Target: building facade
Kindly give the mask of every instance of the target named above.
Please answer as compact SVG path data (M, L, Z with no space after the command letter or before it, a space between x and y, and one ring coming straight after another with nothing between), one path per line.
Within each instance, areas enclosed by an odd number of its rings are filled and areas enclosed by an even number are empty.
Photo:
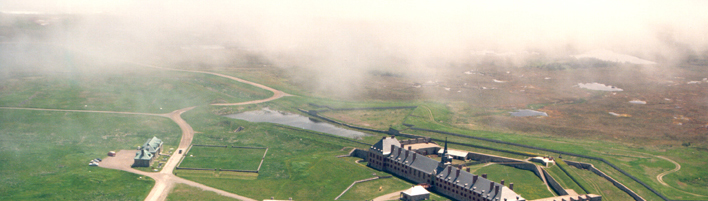
M140 147L134 158L134 162L133 167L149 167L150 165L159 154L162 148L162 146L163 142L159 139L155 137L152 137L154 138L149 139L144 145Z
M447 143L442 153L441 162L418 153L409 146L402 146L400 141L393 137L385 137L370 148L367 157L368 166L380 170L388 172L419 184L425 184L429 186L429 189L454 199L466 201L525 201L525 199L513 191L513 183L505 186L503 180L500 184L487 179L486 175L480 176L471 174L467 168L465 171L451 165L451 158L448 156Z

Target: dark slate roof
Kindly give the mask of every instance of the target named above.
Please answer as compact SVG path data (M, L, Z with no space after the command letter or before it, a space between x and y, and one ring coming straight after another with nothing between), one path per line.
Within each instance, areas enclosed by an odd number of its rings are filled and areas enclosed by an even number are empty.
M458 168L447 165L440 165L440 161L418 154L413 151L409 152L407 157L406 154L407 150L401 148L399 141L392 137L385 137L370 148L383 152L384 155L390 153L387 157L391 160L397 161L402 163L405 165L429 174L436 172L436 177L455 184L463 188L471 189L475 192L480 194L484 191L483 196L488 196L489 199L494 200L503 201L505 198L510 201L515 201L517 200L524 201L525 199L507 187L495 182L491 185L492 181L479 176L476 182L472 183L474 174L461 170L459 176L456 175L457 169ZM494 193L495 186L499 186L500 189L498 193ZM449 174L447 170L448 167L452 167ZM392 151L391 149L391 144L395 145ZM414 161L413 158L414 154L416 155Z
M384 137L383 139L379 141L370 148L373 149L374 149L380 152L384 155L389 154L391 151L391 145L395 145L397 147L401 147L401 145L399 141L393 137Z
M457 169L458 168L452 167L448 175L447 166L438 168L438 173L436 177L444 179L445 181L452 182L458 186L463 188L472 189L474 192L482 194L493 200L499 200L501 201L505 199L510 200L517 200L517 195L520 200L526 200L507 187L498 183L494 182L494 185L489 185L492 181L479 176L476 182L472 183L473 181L474 174L461 170L459 176L456 175ZM495 185L500 187L499 193L495 193L494 191Z
M395 160L401 162L406 165L423 172L430 174L432 174L435 169L438 165L439 161L427 157L423 155L418 154L413 151L410 152L407 158L405 153L408 151L399 147L395 147L388 159ZM399 156L398 152L399 148L401 151ZM413 160L413 154L415 154L415 160Z

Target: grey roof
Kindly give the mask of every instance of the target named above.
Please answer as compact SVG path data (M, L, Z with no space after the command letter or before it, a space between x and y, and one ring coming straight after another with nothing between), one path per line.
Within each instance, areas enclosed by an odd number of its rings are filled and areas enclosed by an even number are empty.
M389 157L392 160L396 160L406 165L423 172L430 174L432 174L435 169L438 165L439 161L433 159L419 154L412 151L408 154L408 157L406 157L406 150L399 147L394 147L394 149ZM399 156L398 152L399 148L401 151ZM415 160L413 160L413 154L415 154Z
M384 155L385 155L391 152L391 145L395 145L397 147L401 147L401 145L399 141L393 137L384 137L384 138L376 143L377 144L372 145L371 149L374 149L380 152Z
M443 165L437 160L403 149L399 141L392 137L385 137L370 148L376 150L385 155L391 153L387 157L391 160L396 161L405 165L426 173L431 174L435 171L436 177L455 184L462 188L470 189L474 192L481 194L491 200L497 200L501 201L505 199L514 201L519 200L521 201L526 200L512 190L505 186L482 177L478 175L476 182L474 182L474 174L461 170L458 177L457 172L458 169L449 165ZM497 185L499 188L499 192L495 194L494 190ZM451 166L451 170L448 174L447 168ZM391 145L395 146L391 150ZM415 154L415 161L413 159Z
M526 200L523 198L512 190L505 186L495 182L491 185L490 185L493 181L484 178L480 176L477 177L477 181L473 183L474 179L472 178L476 175L462 170L460 170L459 176L455 175L458 169L454 167L452 167L448 174L447 168L452 166L448 166L444 167L440 167L437 169L438 173L436 177L455 184L460 187L468 189L472 189L476 193L483 194L483 196L490 196L487 198L494 200L496 199L501 200L507 199L508 200L517 200L517 195L520 200ZM499 193L495 193L494 188L499 185Z

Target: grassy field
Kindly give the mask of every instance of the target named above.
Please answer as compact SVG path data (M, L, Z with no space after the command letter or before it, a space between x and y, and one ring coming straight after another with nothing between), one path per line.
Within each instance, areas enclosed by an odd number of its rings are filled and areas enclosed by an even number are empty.
M531 103L514 102L509 97L525 96L521 94L507 94L506 90L484 91L477 97L469 99L442 98L435 102L424 99L398 99L388 100L363 98L358 101L329 99L326 93L313 94L303 85L294 84L288 74L275 68L257 68L219 69L224 73L252 80L297 95L258 105L219 107L204 106L210 103L247 101L271 96L270 92L216 76L148 69L125 63L114 64L62 50L55 56L60 62L51 68L35 69L31 66L12 66L0 76L0 106L163 113L191 106L202 106L182 115L196 130L194 144L209 144L272 147L260 175L246 175L223 172L198 172L176 171L182 176L256 198L298 198L308 200L331 199L353 181L370 177L373 173L384 174L333 156L344 154L343 147L368 147L347 140L278 127L263 123L256 124L226 118L216 115L267 107L278 110L296 112L295 108L314 109L308 102L340 108L351 107L420 106L408 114L402 112L369 114L360 112L328 114L344 122L376 128L394 127L405 132L443 139L445 135L427 132L408 130L401 123L413 124L417 127L440 130L605 158L672 199L705 200L708 194L707 149L704 142L697 141L683 145L674 142L686 139L696 139L706 132L699 127L704 120L699 111L685 114L698 124L675 128L670 119L675 111L667 109L661 104L642 106L653 108L649 110L625 104L629 96L642 96L640 92L632 92L629 81L617 82L629 86L623 98L606 93L574 90L553 92L551 82L529 89ZM143 116L2 110L0 125L0 177L0 200L28 199L142 199L153 182L136 178L135 175L85 166L89 159L103 156L107 150L135 148L150 137L157 136L165 141L167 147L174 147L179 139L179 129L167 119ZM587 171L567 167L571 172L567 179L558 170L551 168L551 172L562 185L580 192L568 178L573 177L591 193L602 194L605 200L625 200L630 198L602 178ZM459 137L449 137L450 141L473 144L481 147L449 146L452 148L487 153L521 159L526 158L513 152L540 155L558 155L537 150ZM653 193L608 166L592 160L572 159L589 162L650 200L659 199ZM516 105L549 111L551 118L510 118L506 113ZM368 93L363 97L392 96L418 97L404 94L411 91L410 83L402 82L403 92L389 93L385 90ZM664 156L681 164L681 170L663 177L670 186L659 185L655 175L675 168L674 164L657 156ZM701 102L681 90L663 87L669 97L685 98L686 102ZM607 116L607 110L616 108L635 115L630 119L619 119ZM554 100L539 100L543 93L567 93ZM636 132L666 140L645 144L647 139ZM382 136L374 134L360 141L367 143L375 143ZM593 128L567 125L598 125L603 131ZM668 125L655 132L650 125ZM512 152L488 151L484 146ZM663 116L669 120L639 118ZM686 133L687 136L674 136L675 132ZM197 162L219 166L218 162ZM241 125L246 130L233 133ZM615 136L612 128L620 128Z
M140 112L159 113L167 113L175 110L198 105L227 102L239 102L266 98L272 95L272 92L217 76L194 73L177 72L128 66L126 71L111 73L81 73L65 75L19 74L11 79L0 80L0 106L66 109Z
M154 182L148 178L140 179L138 175L120 171L88 166L89 161L95 158L105 158L108 150L133 149L154 136L161 138L165 144L177 145L181 130L168 118L146 116L60 112L9 110L2 109L0 117L0 173L0 200L140 200L146 196Z
M579 181L580 185L584 186L589 192L587 193L597 194L603 196L603 200L611 201L615 201L634 200L629 195L615 187L611 182L603 178L596 175L592 172L587 170L580 169L570 166L565 166L565 168L569 173L572 176L576 178L581 178ZM650 199L653 200L658 200L656 199Z
M354 186L338 200L370 200L379 196L383 195L397 191L404 190L411 187L411 184L405 181L399 179L395 177L390 178L381 179L359 183Z
M380 130L387 130L391 127L396 125L400 125L403 123L404 119L413 109L388 109L386 110L352 110L332 111L328 111L320 113L320 115L331 118L354 125Z
M378 176L387 174L358 164L347 158L336 158L335 156L347 153L348 149L341 149L345 147L358 147L363 148L368 146L347 141L339 138L316 135L305 132L277 127L266 123L254 123L217 116L210 112L212 107L200 107L184 115L185 120L191 123L192 127L199 132L194 139L194 144L209 144L220 143L225 145L269 147L268 155L256 180L226 179L215 177L200 177L177 174L185 178L212 186L218 186L225 190L256 199L269 198L273 196L280 199L291 197L297 200L318 200L333 199L354 181L372 177L375 172ZM231 132L232 124L243 126L245 130L235 133Z
M257 170L259 164L266 149L233 148L193 146L186 155L179 167L186 168L205 168L220 169L243 170Z
M550 167L544 169L565 189L571 189L575 191L576 193L581 194L585 194L587 193L564 172L557 166L559 165L554 165Z
M189 186L184 184L177 184L170 192L166 200L173 201L177 201L182 200L186 201L193 200L198 200L229 201L233 201L234 199L229 197L225 197L217 194L217 193L209 191L205 191L198 188Z
M527 170L523 170L512 167L496 164L492 164L477 170L473 173L480 175L486 173L489 179L496 182L500 182L501 180L505 180L505 184L514 183L514 191L528 200L530 200L548 197L553 197L552 193L548 191L542 180L536 176L533 172Z
M699 148L679 147L652 147L630 146L622 143L579 139L559 138L548 136L534 136L518 133L506 133L464 129L465 126L445 124L445 121L453 117L444 105L427 103L423 103L405 118L405 123L413 124L417 127L440 130L523 144L531 144L535 146L605 158L618 165L626 171L671 197L683 199L700 199L701 197L689 193L707 194L704 188L697 188L697 186L705 185L700 178L704 178L706 173L696 168L706 165L704 161L699 159L701 155L708 154L705 150ZM539 155L557 155L557 154L526 148L465 138L447 136L442 134L420 131L408 130L404 128L404 132L439 138L442 139L446 137L451 141L474 144L480 146ZM682 168L687 168L686 171L681 171L665 176L665 180L670 183L672 187L661 186L654 177L659 173L675 168L673 164L668 161L655 157L655 155L661 155L677 160L681 160ZM617 172L613 177L625 178L623 182L645 197L654 199L658 198L642 186ZM521 159L525 157L514 154L458 145L450 145L454 148L492 154ZM614 170L605 165L598 165L599 161L593 161L594 164L605 171L613 172ZM680 191L673 187L681 187Z

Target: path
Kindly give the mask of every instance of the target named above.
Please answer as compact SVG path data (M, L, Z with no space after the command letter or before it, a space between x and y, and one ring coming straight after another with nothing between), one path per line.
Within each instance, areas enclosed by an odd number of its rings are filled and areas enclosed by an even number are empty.
M663 156L656 156L656 157L664 159L674 164L675 164L676 167L673 169L662 173L656 176L657 179L661 184L665 186L669 186L668 184L663 181L663 176L664 176L671 173L679 171L681 169L681 165L678 163L670 159Z
M158 66L147 64L124 61L125 62L133 64L147 67L174 71L187 72L207 74L213 75L226 78L258 87L272 92L273 96L265 99L249 101L236 103L215 103L210 105L225 106L230 106L241 105L254 104L266 102L270 101L286 96L293 96L286 93L269 87L264 85L246 80L231 76L212 72L204 71L193 70L177 69Z
M99 167L121 170L149 177L155 180L155 184L146 198L145 201L164 201L175 183L181 183L200 188L203 190L212 191L220 195L246 201L256 201L253 199L249 198L221 190L175 176L173 173L175 167L186 152L181 153L177 152L173 154L159 173L153 173L136 170L130 167L127 163L122 165L118 164L110 165L105 164ZM182 136L178 149L186 150L192 142L194 131L192 127L185 121L181 118L181 114L196 107L196 106L178 110L165 114L161 114L130 112L108 111L84 110L50 109L34 108L6 107L0 107L0 109L26 110L45 111L72 112L97 113L120 114L143 115L166 117L176 122L182 131ZM214 105L227 106L253 104L266 102L290 95L281 91L253 82L230 76L217 73L202 71L174 69L145 64L133 63L139 65L166 70L210 74L230 79L255 86L273 92L273 96L265 99L234 103L225 103L211 104ZM128 153L129 157L134 155L134 151L132 154Z
M381 201L398 200L399 198L401 193L407 190L407 189L403 190L402 190L387 194L374 198L373 201ZM390 199L393 198L395 199Z
M4 109L23 110L46 111L68 112L73 112L94 113L98 113L117 114L121 114L140 115L159 116L164 117L168 117L169 119L169 113L167 114L144 113L134 112L130 112L108 111L86 110L76 110L58 109L54 109L32 108L10 107L0 107L0 109Z

